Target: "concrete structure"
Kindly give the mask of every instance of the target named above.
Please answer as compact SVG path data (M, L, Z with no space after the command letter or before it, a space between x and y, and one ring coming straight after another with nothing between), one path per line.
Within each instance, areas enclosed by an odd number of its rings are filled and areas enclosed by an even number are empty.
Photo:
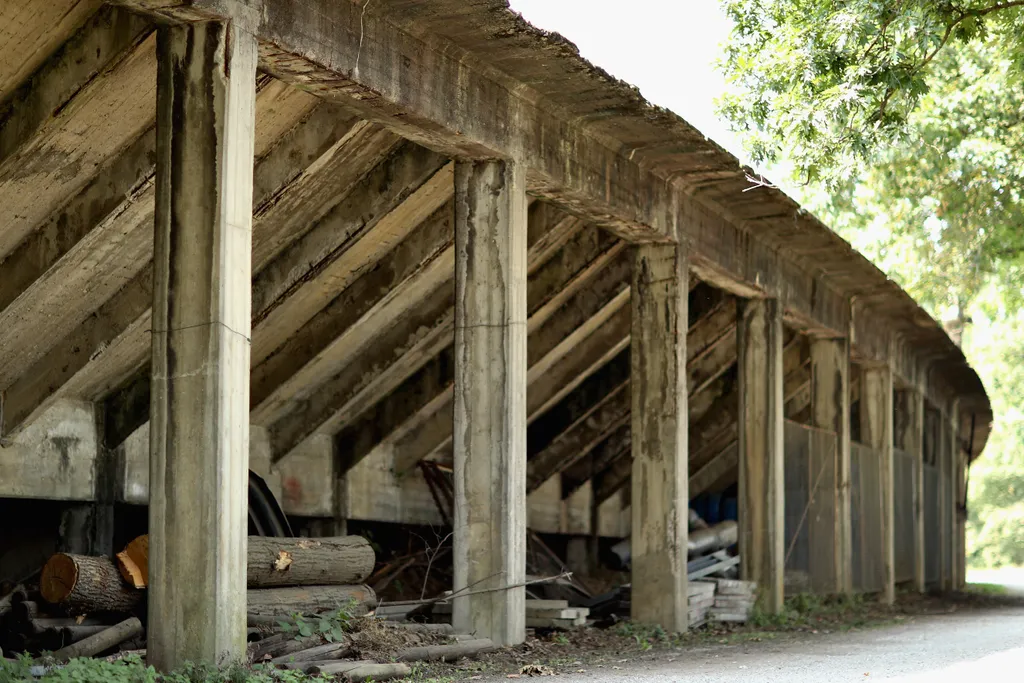
M919 588L962 582L964 469L984 448L992 416L985 390L958 348L907 294L820 222L771 186L752 188L736 160L672 113L654 107L586 61L562 37L533 29L498 0L376 0L33 0L0 6L0 499L66 501L68 529L107 547L118 503L149 503L154 563L149 650L156 665L233 659L242 647L245 465L270 477L287 512L338 530L349 520L423 524L443 522L416 463L434 460L454 469L456 587L482 582L501 590L456 600L455 620L503 643L523 638L524 530L591 538L633 536L635 618L673 629L686 627L686 499L738 489L743 573L761 582L765 608L776 610L802 571L830 590L892 592L904 569L892 523L911 500L911 583ZM798 568L804 519L830 551ZM893 476L894 441L918 465L907 480ZM913 423L905 426L894 392L913 392ZM801 485L801 461L832 474ZM787 439L808 432L809 456ZM877 580L869 561L880 554L887 560Z

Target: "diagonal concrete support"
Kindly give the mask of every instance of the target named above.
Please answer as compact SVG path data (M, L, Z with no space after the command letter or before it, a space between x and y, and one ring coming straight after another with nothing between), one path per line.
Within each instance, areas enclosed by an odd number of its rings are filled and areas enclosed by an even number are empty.
M677 245L644 245L636 247L632 289L631 376L632 493L631 538L632 568L632 620L644 623L658 624L671 633L688 629L686 554L688 523L688 420L686 362L689 278L688 258L684 247Z
M739 548L742 559L741 570L744 579L757 582L762 607L769 613L781 613L784 596L784 473L783 416L784 394L783 369L783 309L781 303L772 299L745 300L739 308L738 344L739 348L738 374L739 390Z
M242 659L245 652L247 496L252 217L256 41L238 22L203 22L160 28L158 36L158 96L151 417L150 516L150 583L148 599L148 659L158 670L170 670L187 662L219 664Z
M848 339L813 339L810 345L811 367L811 406L812 426L836 433L835 494L823 497L827 504L835 506L834 555L833 566L836 592L852 594L853 588L852 531L850 489L850 356ZM808 514L814 515L813 507Z
M519 644L525 639L525 567L526 513L525 481L526 465L527 240L525 173L516 163L492 162L459 162L455 172L456 260L454 421L454 590L514 587L454 599L453 624L458 632L473 633L502 645Z
M890 605L895 601L894 496L893 432L893 378L891 369L886 366L862 367L861 377L860 418L861 441L876 451L880 465L881 520L883 579L883 600Z

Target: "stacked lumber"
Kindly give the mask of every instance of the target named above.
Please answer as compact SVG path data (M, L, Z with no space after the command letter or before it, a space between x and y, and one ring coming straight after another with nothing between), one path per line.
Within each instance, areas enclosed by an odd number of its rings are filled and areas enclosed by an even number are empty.
M566 630L586 625L590 612L589 608L583 607L570 607L567 600L547 600L527 599L525 603L525 615L527 628ZM433 615L450 620L452 612L452 602L445 600L434 604L432 610Z
M526 626L529 628L567 630L586 625L590 610L585 607L570 607L566 600L526 600Z
M715 579L716 587L714 605L708 613L710 619L720 622L745 623L749 620L756 600L756 583L752 582L726 579Z
M690 581L688 585L688 607L690 628L694 628L704 624L707 620L709 611L715 602L716 583L709 581Z

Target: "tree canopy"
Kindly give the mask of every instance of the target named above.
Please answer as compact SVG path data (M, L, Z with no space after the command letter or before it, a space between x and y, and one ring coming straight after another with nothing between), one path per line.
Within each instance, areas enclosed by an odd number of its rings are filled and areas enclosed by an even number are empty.
M788 189L891 275L939 319L971 320L963 347L987 385L996 413L996 429L972 480L972 536L977 560L1024 563L1024 552L1010 552L1024 542L1024 442L1024 319L1018 311L1024 301L1024 100L1024 0L720 0L735 25L721 63L730 87L719 103L719 111L741 134L754 161L764 167L793 169Z

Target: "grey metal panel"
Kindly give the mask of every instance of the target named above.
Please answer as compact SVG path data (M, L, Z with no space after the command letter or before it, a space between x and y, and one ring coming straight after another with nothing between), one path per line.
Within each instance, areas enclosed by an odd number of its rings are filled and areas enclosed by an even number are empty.
M873 449L858 443L851 443L851 458L858 463L857 491L854 496L857 500L857 522L855 526L856 535L853 546L858 547L859 573L855 567L855 589L862 592L880 592L884 584L884 568L882 550L882 503L880 481L880 457Z
M789 595L801 592L835 593L835 472L836 434L786 420L784 431L785 457L785 509L786 589Z
M937 467L930 465L924 465L924 511L925 533L925 577L928 584L938 583L940 576L940 515L939 472Z
M915 533L913 499L915 460L910 454L900 449L894 449L894 506L895 578L897 582L908 582L914 580L914 563Z

